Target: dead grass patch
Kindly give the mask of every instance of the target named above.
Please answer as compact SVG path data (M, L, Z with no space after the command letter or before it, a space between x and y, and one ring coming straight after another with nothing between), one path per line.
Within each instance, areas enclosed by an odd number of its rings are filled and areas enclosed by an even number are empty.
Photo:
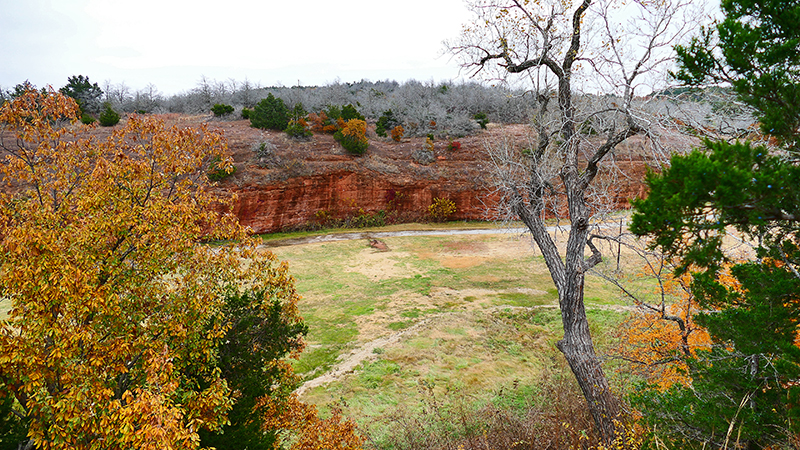
M384 280L392 278L402 278L412 276L423 272L415 269L402 261L411 255L407 252L384 252L378 251L372 248L365 248L356 254L353 260L349 261L344 269L345 272L358 273L363 275L374 281Z
M7 319L8 315L9 310L10 311L12 304L11 305L11 300L6 298L0 298L0 320L2 320Z
M440 259L442 266L451 269L461 269L475 267L485 263L490 258L474 256L453 256L451 257L444 257Z

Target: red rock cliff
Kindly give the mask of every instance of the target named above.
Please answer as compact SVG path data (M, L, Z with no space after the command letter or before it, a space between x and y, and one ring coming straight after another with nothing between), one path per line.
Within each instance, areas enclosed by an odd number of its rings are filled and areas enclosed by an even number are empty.
M495 133L511 133L524 141L525 126L511 126L460 139L461 151L447 150L448 140L438 140L435 144L435 161L429 164L418 164L412 154L422 148L424 139L405 139L399 143L373 137L367 154L359 157L346 154L330 135L317 135L306 141L291 140L283 133L261 131L249 128L244 121L220 123L228 136L237 169L236 174L222 182L217 188L221 195L235 194L234 211L242 223L259 233L295 228L319 221L320 217L342 217L386 211L390 220L400 221L424 219L434 197L451 199L457 208L451 219L485 220L489 218L487 212L497 200L490 193L483 161L483 143ZM613 200L620 207L626 207L628 198L636 194L641 187L640 178L631 177L627 186L618 186ZM271 144L272 151L259 154L257 150L263 142ZM641 173L643 165L631 160L629 170Z

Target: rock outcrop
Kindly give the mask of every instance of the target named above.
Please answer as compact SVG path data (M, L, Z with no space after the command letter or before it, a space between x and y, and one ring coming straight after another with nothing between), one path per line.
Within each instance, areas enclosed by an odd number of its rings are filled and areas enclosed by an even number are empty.
M298 141L287 138L284 133L256 130L248 127L246 121L220 123L229 139L237 169L236 174L218 185L220 195L235 195L234 212L242 223L258 233L298 228L331 219L363 216L383 212L388 222L399 221L424 220L434 198L448 198L456 204L456 211L450 219L465 220L485 220L491 218L488 213L498 198L491 193L484 165L484 142L497 137L501 133L517 137L524 146L528 128L523 125L496 127L479 135L460 138L461 148L457 151L448 150L449 140L436 140L434 148L435 161L425 165L417 163L412 155L424 145L424 138L406 139L399 143L370 136L371 143L365 156L347 155L330 135L315 135L310 140ZM631 159L625 171L631 174L623 185L614 185L615 192L605 200L615 203L615 207L627 207L629 199L640 191L644 164ZM268 158L258 156L257 150L266 141L271 149Z

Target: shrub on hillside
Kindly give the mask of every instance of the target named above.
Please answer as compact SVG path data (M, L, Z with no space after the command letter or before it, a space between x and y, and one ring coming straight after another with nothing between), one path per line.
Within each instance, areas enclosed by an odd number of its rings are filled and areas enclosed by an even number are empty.
M274 97L271 93L264 99L256 105L253 111L249 114L249 118L253 127L264 129L270 129L280 131L284 131L289 124L289 111L282 99Z
M99 121L102 126L106 127L113 126L119 123L120 119L120 115L115 111L112 108L110 104L106 103L105 108L99 117Z
M299 120L291 120L285 131L289 137L296 139L305 139L311 137L313 133L310 128L308 123L305 119L301 118Z
M480 112L476 114L473 117L479 125L481 129L485 129L487 128L488 120L487 115L484 113Z
M379 136L383 137L387 137L387 131L392 130L396 127L400 125L400 121L395 117L391 109L390 110L384 111L378 120L376 124L376 132Z
M434 198L432 204L428 208L428 215L430 219L435 222L443 222L448 220L450 216L456 212L456 205L452 200L444 198Z
M398 125L391 129L391 136L394 141L399 142L402 138L404 134L405 130L404 129L401 125Z
M251 146L254 152L258 158L270 157L274 155L274 154L277 149L276 145L269 141L264 141Z
M342 107L341 112L341 118L346 121L354 119L357 119L362 121L366 120L364 116L358 112L356 108L351 104L349 104Z
M208 170L206 174L210 181L215 182L220 181L234 174L236 170L235 166L234 166L228 162L224 161L219 157L215 157L211 162Z
M251 109L245 107L245 108L242 109L241 114L241 118L244 119L249 119L252 111Z
M334 138L349 152L353 154L360 155L365 153L369 145L366 135L366 123L364 120L356 119L349 119L340 130L334 134Z
M81 116L81 122L86 125L90 125L97 121L94 117L87 113L83 113Z
M342 108L336 105L328 105L327 109L325 111L326 114L330 120L334 122L340 118L342 117Z
M325 111L321 111L318 113L310 113L308 116L308 120L310 123L311 131L316 133L331 132L336 132L335 126L332 126L332 122ZM334 131L330 131L332 127Z
M302 119L305 119L308 113L301 102L296 102L292 109L290 116L290 120L294 121L298 121Z
M434 151L434 144L432 138L426 138L425 143L422 148L412 153L412 157L417 164L427 165L433 163L436 159Z
M211 109L211 110L215 117L220 117L225 116L230 114L234 112L234 107L230 105L217 103Z
M281 162L281 158L276 154L277 146L269 141L264 141L259 143L254 143L251 148L255 154L256 162L257 165L262 168L279 166Z

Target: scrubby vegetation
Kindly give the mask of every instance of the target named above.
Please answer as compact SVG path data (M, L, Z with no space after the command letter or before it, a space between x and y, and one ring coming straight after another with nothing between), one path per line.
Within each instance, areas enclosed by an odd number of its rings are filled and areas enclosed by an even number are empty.
M234 107L230 105L224 104L218 104L220 103L214 105L211 109L212 113L217 117L221 117L226 116L234 112Z
M334 138L349 152L353 154L360 155L364 154L369 146L369 142L366 136L366 123L363 119L353 118L346 121L339 131L334 134Z
M0 200L2 264L0 279L7 315L0 323L0 426L0 439L4 448L86 449L101 442L105 448L196 448L201 430L211 437L226 428L233 434L241 430L260 443L277 434L281 428L265 429L270 410L267 406L254 415L250 405L267 400L284 414L303 407L288 398L297 380L284 359L302 350L305 327L296 310L297 297L292 279L271 254L258 253L234 217L210 208L214 204L226 211L225 202L209 193L203 172L212 164L223 170L231 165L222 133L204 128L168 127L159 117L131 115L123 126L102 138L84 126L73 126L80 112L76 101L52 90L29 90L0 107L4 135L0 145L7 163L1 167L4 180L28 187L5 195ZM235 244L214 247L197 245L210 238L234 240ZM244 412L231 409L237 400L243 402ZM256 365L264 370L242 371Z
M724 19L677 50L679 69L673 76L703 94L681 87L642 97L633 94L637 71L612 88L626 84L619 104L615 95L584 94L571 75L580 74L576 55L592 55L581 46L582 20L591 2L578 5L562 39L548 40L561 13L554 9L545 29L527 1L496 9L471 3L478 15L492 13L464 29L464 42L451 50L473 61L468 66L558 81L558 94L549 85L532 98L527 93L470 84L363 82L314 87L264 88L245 83L202 80L195 90L166 99L152 86L132 94L124 85L99 87L83 76L70 77L66 87L38 90L27 82L1 93L2 174L14 189L0 197L0 446L13 448L287 448L290 449L795 449L800 441L800 169L796 3L724 1ZM294 140L330 132L348 153L363 155L369 149L368 122L378 135L425 137L412 158L421 165L436 162L435 145L458 151L457 137L489 127L489 122L532 122L539 143L522 149L501 142L487 143L510 217L520 217L540 249L532 255L526 238L372 240L280 250L292 263L297 280L228 215L228 200L213 197L208 184L234 173L221 131L169 126L149 113L166 111L229 115L239 108L255 128L284 131ZM647 248L622 231L617 236L594 232L592 195L605 199L602 186L586 190L614 158L616 147L638 133L655 140L659 131L676 130L705 139L698 150L675 155L646 179L650 192L635 202L629 230L652 240ZM396 220L401 193L387 194L387 211L365 212L354 201L337 211L319 210L315 227L380 227ZM671 106L686 92L698 106L694 122L668 116L659 129L650 127L668 113L635 114L632 104ZM546 222L551 192L565 198L570 222L564 253L561 229L554 232ZM493 32L528 19L550 44L542 47L531 33L515 44ZM417 212L430 222L447 221L457 206L450 199L434 197L427 211ZM287 164L268 139L251 145L260 167ZM663 34L656 23L639 67L650 69L652 50L672 44L655 42ZM318 375L355 358L353 365L334 374L336 383L317 388ZM115 127L120 111L131 113L121 127L100 132L91 123ZM602 258L601 244L617 254L616 268ZM748 248L728 254L729 233ZM710 93L723 93L736 101L707 102ZM299 400L301 394L326 406L323 412ZM697 111L721 112L726 119L710 119ZM761 138L765 145L737 141L741 136ZM645 261L639 268L622 257L636 255Z
M297 139L305 139L311 137L313 134L308 123L305 118L301 118L296 120L291 120L285 130L288 136Z
M456 205L452 200L445 198L434 198L432 203L428 208L428 215L432 221L439 222L443 222L449 219L450 216L456 212Z
M263 103L252 126L268 129L284 130L292 117L292 109L299 105L319 118L324 110L330 127L341 116L344 120L359 119L373 124L382 123L382 133L389 133L397 126L402 126L405 135L415 137L432 133L439 137L447 136L454 138L475 132L481 125L473 117L480 112L484 112L484 120L508 123L524 123L530 119L531 101L521 92L474 83L427 83L416 81L401 83L393 81L363 81L348 83L334 83L324 86L290 87L264 87L247 82L210 80L203 78L193 90L166 97L153 84L136 91L125 85L106 83L102 88L96 113L100 113L103 101L109 103L114 110L123 113L176 113L197 114L210 112L217 105L230 106L241 112L243 118L252 120L250 114L258 104ZM306 117L314 132L322 132L314 127L319 124L311 117ZM0 92L1 98L11 98L15 90ZM93 83L90 93L96 94ZM431 122L436 122L435 128L430 126ZM218 108L218 112L227 113Z
M260 101L248 115L252 127L282 131L286 129L289 123L289 110L283 100L274 96L270 93L266 98Z
M99 122L101 126L107 127L114 126L118 124L120 120L120 115L113 109L109 103L106 103L102 112L99 116Z

